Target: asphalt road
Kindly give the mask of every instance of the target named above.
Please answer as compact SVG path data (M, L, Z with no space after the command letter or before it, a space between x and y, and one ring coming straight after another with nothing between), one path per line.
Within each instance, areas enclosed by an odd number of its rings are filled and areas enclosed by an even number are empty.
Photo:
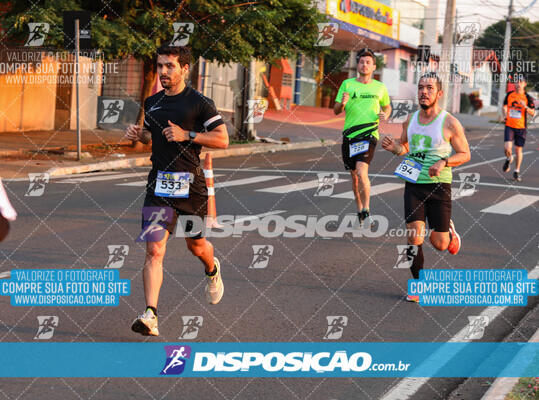
M122 278L131 280L131 296L123 297L118 307L12 307L7 297L1 297L0 342L34 342L40 315L58 315L59 323L50 341L67 342L182 342L182 316L203 316L203 323L194 341L209 342L323 341L328 327L326 316L346 316L348 320L339 341L369 342L448 341L468 325L468 317L482 311L477 307L423 307L403 301L410 271L394 268L398 258L397 245L405 244L405 238L383 234L378 237L328 237L269 238L252 231L236 237L210 239L222 264L225 292L222 302L213 307L205 303L203 266L187 251L183 238L171 238L164 263L165 276L159 304L161 337L145 338L130 331L131 322L144 308L141 271L144 258L144 245L134 241L140 230L140 211L143 200L142 182L148 169L142 168L54 179L48 183L42 196L26 196L28 181L5 182L19 216L7 240L0 245L0 271L35 268L103 268L108 260L108 245L129 245L129 252L119 272ZM502 131L469 133L473 159L464 168L455 170L454 191L459 187L459 172L481 174L475 194L454 200L452 217L463 240L462 252L455 256L435 251L429 243L425 247L425 268L535 268L538 260L537 202L513 211L507 204L539 199L538 144L535 130L529 134L520 184L501 171ZM250 216L264 214L318 216L355 214L355 205L348 193L352 186L340 160L340 146L214 160L215 181L222 186L216 189L218 215ZM334 379L322 378L305 379L179 379L175 380L116 378L64 378L0 379L0 393L7 399L136 398L243 399L379 399L398 379ZM371 167L371 185L381 192L371 198L371 213L387 218L390 228L403 228L403 190L393 172L399 160L379 147ZM502 341L538 300L531 297L528 307L509 307L487 326L482 341ZM431 379L413 399L444 399L463 379ZM329 196L316 196L318 172L338 172L340 179ZM252 268L255 245L274 247L265 268Z

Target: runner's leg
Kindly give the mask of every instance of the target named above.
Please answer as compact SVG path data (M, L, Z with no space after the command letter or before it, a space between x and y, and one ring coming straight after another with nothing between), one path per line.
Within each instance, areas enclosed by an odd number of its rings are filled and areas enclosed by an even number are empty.
M409 258L412 258L412 264L410 268L412 275L414 279L419 279L419 271L423 269L424 259L422 245L424 241L425 231L425 222L420 220L406 223L407 231L407 240L409 247L407 254ZM417 251L415 255L412 246L417 246Z
M204 237L197 239L185 237L188 248L194 256L198 257L204 265L206 273L211 274L214 269L214 249L212 244Z
M370 183L368 175L368 170L369 164L359 161L356 164L356 169L358 180L358 189L360 200L361 205L362 203L362 209L369 210L370 202Z
M523 147L521 146L517 146L515 145L516 160L515 171L519 172L523 158Z
M352 170L350 171L352 179L352 186L356 202L358 212L359 212L363 209L363 205L359 191L359 179L357 174L358 172L357 167L356 170Z
M166 250L166 243L170 233L164 229L164 236L159 242L147 242L146 257L143 272L143 276L144 292L146 301L146 305L157 309L159 294L163 279L163 260Z

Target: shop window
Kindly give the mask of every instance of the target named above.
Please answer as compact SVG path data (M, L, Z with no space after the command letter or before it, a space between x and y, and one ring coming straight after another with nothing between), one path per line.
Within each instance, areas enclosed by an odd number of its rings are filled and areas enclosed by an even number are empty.
M400 59L399 71L400 75L400 81L408 82L408 61L403 59Z

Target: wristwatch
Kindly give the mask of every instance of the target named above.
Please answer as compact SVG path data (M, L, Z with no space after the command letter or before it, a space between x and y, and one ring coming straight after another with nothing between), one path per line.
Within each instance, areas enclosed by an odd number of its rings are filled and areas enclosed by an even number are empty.
M194 131L190 131L189 134L189 140L192 141L196 138L197 134L198 133Z
M448 165L448 157L444 157L440 159L443 160L446 162L446 168Z

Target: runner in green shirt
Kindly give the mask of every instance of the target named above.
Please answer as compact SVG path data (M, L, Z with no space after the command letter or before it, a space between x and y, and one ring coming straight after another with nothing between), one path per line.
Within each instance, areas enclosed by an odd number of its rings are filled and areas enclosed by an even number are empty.
M369 217L370 183L368 176L368 167L373 157L375 148L379 137L378 129L379 119L385 120L391 115L390 101L386 86L382 83L372 78L376 66L374 53L369 49L365 48L357 54L357 65L358 77L344 80L337 94L334 112L336 116L345 110L345 121L343 131L342 156L345 168L351 172L353 190L356 201L360 226Z

